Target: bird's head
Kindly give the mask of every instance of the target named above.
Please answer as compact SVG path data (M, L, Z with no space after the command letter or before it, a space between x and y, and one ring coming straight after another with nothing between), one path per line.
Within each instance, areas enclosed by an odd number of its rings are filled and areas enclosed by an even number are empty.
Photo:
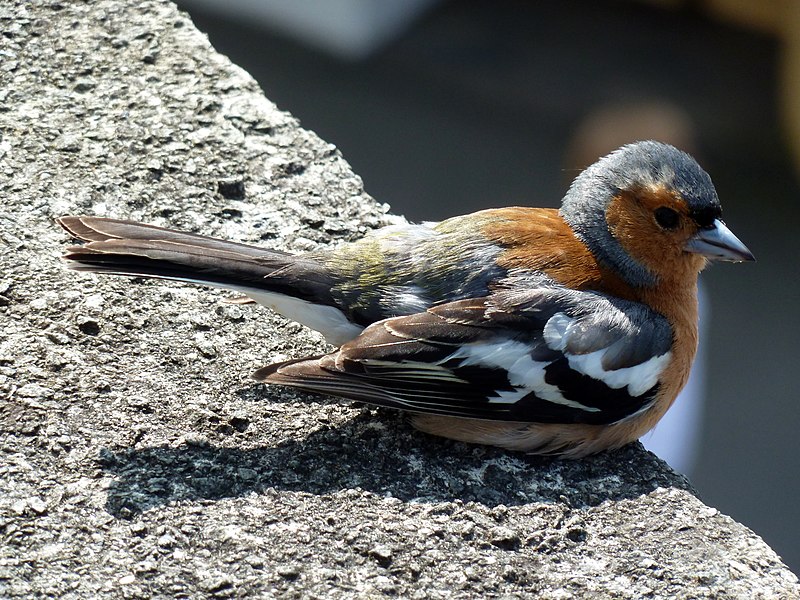
M744 244L728 229L721 219L722 209L714 186L709 176L691 156L669 145L652 141L646 141L627 145L600 159L577 177L564 198L560 214L600 262L612 268L631 285L638 287L650 287L669 277L699 273L709 260L752 261L754 257Z

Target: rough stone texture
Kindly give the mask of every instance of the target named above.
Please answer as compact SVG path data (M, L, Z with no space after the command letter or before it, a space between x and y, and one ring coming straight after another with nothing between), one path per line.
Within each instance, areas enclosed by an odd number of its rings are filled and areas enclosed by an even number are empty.
M61 213L89 213L128 217L298 251L350 240L389 220L336 150L265 100L252 78L220 56L170 3L155 1L15 1L0 6L0 238L3 248L0 264L0 597L123 597L448 597L800 598L797 579L757 535L697 500L687 482L638 446L576 462L534 458L432 438L413 431L399 415L253 384L248 373L266 361L321 350L320 338L261 309L224 304L225 293L167 283L81 276L63 269L57 258L68 239L52 222Z

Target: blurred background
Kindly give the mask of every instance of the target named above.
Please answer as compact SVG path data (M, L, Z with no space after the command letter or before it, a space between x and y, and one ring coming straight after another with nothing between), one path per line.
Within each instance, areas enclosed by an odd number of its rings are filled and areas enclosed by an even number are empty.
M341 150L372 196L413 221L434 220L487 207L507 205L557 206L570 180L597 157L628 141L650 138L671 142L695 154L714 180L725 208L726 222L757 256L757 264L716 265L703 274L706 312L702 368L692 394L675 406L671 422L657 429L658 440L644 441L692 479L703 500L760 533L796 573L800 571L800 429L800 348L800 273L797 250L800 144L800 3L793 0L449 0L180 0L200 29L208 33L214 46L258 79L267 97Z

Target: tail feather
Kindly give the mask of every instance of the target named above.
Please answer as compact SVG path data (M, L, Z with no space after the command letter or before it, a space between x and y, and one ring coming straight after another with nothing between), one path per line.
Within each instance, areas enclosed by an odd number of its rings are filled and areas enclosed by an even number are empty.
M242 292L257 302L322 333L329 342L339 345L355 337L363 327L351 322L348 311L337 302L332 291L339 281L323 262L312 257L291 255L287 253L129 221L80 216L66 216L57 220L71 235L87 243L69 247L63 257L69 268L79 271L175 280L226 288Z
M63 257L70 269L80 271L187 281L238 290L277 293L317 304L336 306L330 291L336 281L325 267L316 261L282 252L190 233L186 233L130 221L82 216L66 216L58 219L58 223L72 235L87 243L69 247Z
M76 238L88 242L102 242L112 240L136 240L165 241L212 250L227 250L255 258L281 256L290 257L290 254L276 250L260 248L250 245L227 241L197 234L187 233L133 221L87 216L65 216L58 218L58 223L68 232Z

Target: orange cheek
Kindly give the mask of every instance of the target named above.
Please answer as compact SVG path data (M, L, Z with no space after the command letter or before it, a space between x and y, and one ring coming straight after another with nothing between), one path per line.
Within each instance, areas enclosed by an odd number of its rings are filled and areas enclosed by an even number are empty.
M649 255L653 254L655 231L646 225L647 217L641 207L629 199L621 196L612 199L607 209L606 216L610 231L626 252L636 259L643 261Z
M706 261L701 257L684 251L685 242L694 234L694 229L686 223L688 208L685 204L670 197L663 191L650 191L649 194L640 192L634 197L623 194L612 199L606 212L609 229L625 251L633 258L661 277L667 277L673 279L685 276L693 277L704 268ZM677 210L682 217L683 226L671 231L665 231L656 224L652 216L654 209L664 205L669 205Z
M648 194L639 193L636 199L623 195L613 198L607 209L607 221L611 232L626 252L632 257L654 271L662 270L666 262L680 260L684 254L682 250L683 244L682 239L687 236L679 229L672 232L666 232L655 223L652 216L653 211L659 206L674 203L673 199L666 197L666 193L661 191ZM679 212L683 212L680 206L676 206Z

